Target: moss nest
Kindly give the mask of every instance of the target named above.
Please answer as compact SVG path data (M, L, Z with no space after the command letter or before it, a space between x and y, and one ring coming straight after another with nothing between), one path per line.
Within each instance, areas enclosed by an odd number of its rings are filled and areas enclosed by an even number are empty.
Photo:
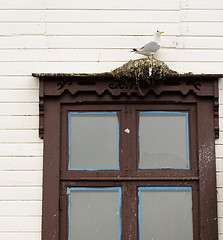
M131 60L125 64L118 68L114 69L111 73L116 80L130 79L135 82L139 84L140 83L146 82L150 85L164 77L174 75L179 75L177 72L172 70L163 62L154 58L142 58L144 59Z

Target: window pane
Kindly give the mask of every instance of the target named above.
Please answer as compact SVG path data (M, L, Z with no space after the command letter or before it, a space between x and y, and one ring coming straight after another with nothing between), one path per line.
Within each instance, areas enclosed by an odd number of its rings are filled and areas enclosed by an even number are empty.
M120 218L121 206L121 187L116 187L114 188L105 188L101 189L91 188L74 188L68 189L69 199L69 215L70 219L69 230L69 240L106 240L104 239L113 240L120 240L121 232L121 222Z
M119 169L119 161L118 157L119 151L119 126L117 113L111 112L102 113L98 112L94 113L79 113L71 113L69 114L70 150L70 158L69 169L85 169L89 170L104 169Z
M189 154L188 131L188 113L161 112L141 112L139 122L139 136L140 164L139 168L160 168L189 169Z
M140 236L140 240L146 240L150 239L159 240L193 240L192 213L192 193L190 187L139 187L139 214Z

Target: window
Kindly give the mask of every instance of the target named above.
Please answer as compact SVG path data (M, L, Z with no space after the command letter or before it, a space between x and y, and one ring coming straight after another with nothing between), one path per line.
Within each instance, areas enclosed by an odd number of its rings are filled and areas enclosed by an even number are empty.
M187 104L169 104L165 106L159 104L153 105L148 103L144 105L122 103L118 104L92 106L88 104L62 105L62 133L61 138L66 147L62 149L61 164L63 164L61 173L63 180L63 197L66 203L62 211L65 216L69 216L66 224L61 223L70 240L76 239L83 240L91 238L96 239L125 239L124 234L134 235L139 239L163 239L165 235L169 239L185 239L189 240L196 239L196 227L197 217L192 210L192 206L197 206L198 170L198 162L196 148L196 139L192 139L192 132L196 132L195 119L195 106ZM121 226L125 224L125 229Z
M91 78L86 81L80 77L72 77L46 76L42 75L40 78L44 95L40 95L41 110L44 106L44 111L40 117L40 130L44 131L43 234L43 240L51 239L84 240L90 239L135 240L145 240L149 239L164 240L217 240L216 184L215 175L214 141L217 130L217 104L216 87L217 79L209 78L202 82L200 78L190 79L169 79L168 84L160 83L150 92L143 97L137 95L137 89L126 86L114 89L111 79L99 79ZM199 81L199 91L196 87L194 80ZM160 95L161 86L164 90Z

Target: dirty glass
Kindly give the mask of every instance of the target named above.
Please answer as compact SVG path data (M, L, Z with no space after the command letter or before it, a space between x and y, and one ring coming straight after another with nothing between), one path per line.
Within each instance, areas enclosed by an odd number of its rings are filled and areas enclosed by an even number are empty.
M192 192L190 187L149 187L150 188L140 187L139 190L139 212L140 234L140 240L146 240L150 239L159 240L193 240L192 213Z
M116 112L95 112L81 113L75 112L69 114L69 152L70 154L69 169L85 169L89 170L106 169L119 169L119 161L118 157L119 151L119 126L118 117Z
M69 229L69 240L106 240L104 239L113 240L120 240L121 230L120 212L121 200L121 190L120 186L115 188L93 189L87 188L79 189L72 188L70 192L69 203L69 216L70 220Z
M164 168L185 169L189 169L189 154L188 131L188 118L187 113L165 112L140 112L139 117L139 152L140 157L139 166L141 168Z

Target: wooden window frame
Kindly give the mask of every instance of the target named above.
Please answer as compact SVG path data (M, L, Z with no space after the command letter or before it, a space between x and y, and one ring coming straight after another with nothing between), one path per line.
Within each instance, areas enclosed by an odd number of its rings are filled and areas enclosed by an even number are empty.
M43 199L42 240L54 240L68 239L68 209L68 200L66 192L67 187L100 187L106 187L121 186L123 194L123 217L126 218L127 208L131 213L138 211L137 204L130 204L137 196L137 186L191 186L193 194L193 223L194 240L218 240L217 215L216 178L215 155L215 140L218 136L218 75L189 76L185 78L179 77L164 79L152 86L143 89L145 96L140 96L141 92L132 83L118 82L110 78L90 77L75 75L65 75L33 74L40 78L40 137L44 138ZM125 161L120 162L121 170L121 177L117 178L117 171L91 171L91 172L67 170L68 162L67 152L68 128L67 113L73 111L110 110L114 111L120 109L126 113L138 110L149 111L189 111L190 139L190 158L191 170L162 169L158 170L137 170L137 163L133 159L137 158L137 152L133 146L131 154L122 146L126 152ZM131 114L127 117L122 117L121 123L122 127L129 126L132 132L128 137L122 130L120 137L128 146L137 145L136 140L137 132L134 126L137 126L136 114ZM122 240L138 240L138 218L132 215L130 219L122 224ZM133 226L130 231L129 225Z

